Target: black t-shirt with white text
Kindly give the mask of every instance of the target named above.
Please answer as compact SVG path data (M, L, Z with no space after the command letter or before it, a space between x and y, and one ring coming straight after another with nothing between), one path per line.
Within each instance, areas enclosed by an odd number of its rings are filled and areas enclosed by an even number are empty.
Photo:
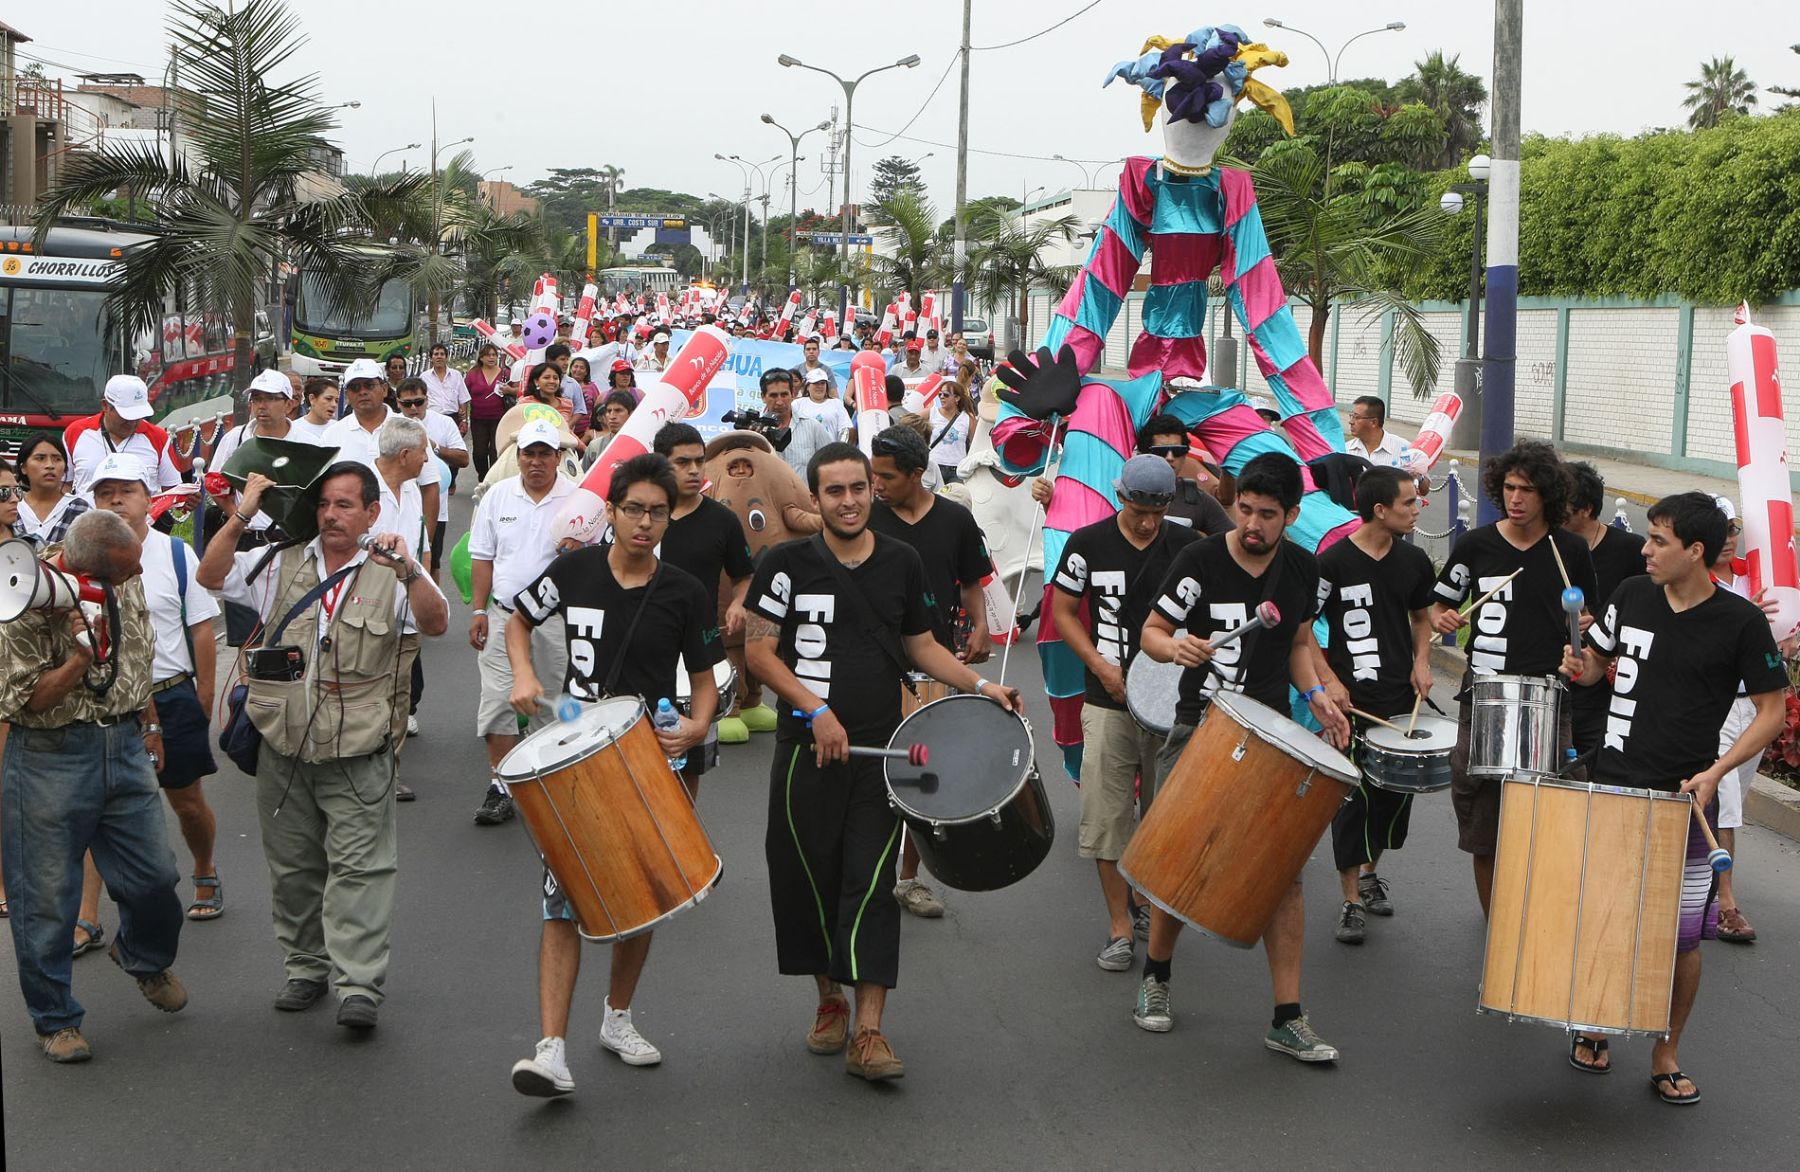
M961 587L980 583L993 566L982 531L969 509L949 499L938 497L916 524L907 522L884 503L876 501L867 526L877 533L904 541L920 555L934 617L933 632L939 644L954 650L954 634L961 605Z
M706 590L716 610L722 574L736 581L751 575L754 565L739 518L728 507L713 499L702 497L698 506L688 514L670 521L661 544L661 556L669 564L679 567L695 577Z
M1411 612L1429 607L1433 601L1435 573L1429 556L1419 547L1397 540L1378 561L1346 537L1318 556L1319 574L1330 588L1322 609L1329 628L1328 664L1348 690L1353 706L1382 717L1410 710L1414 695L1411 680L1414 651Z
M1605 783L1648 789L1676 790L1681 782L1716 763L1719 734L1742 680L1749 695L1783 690L1789 682L1767 620L1759 606L1716 586L1707 600L1678 613L1670 607L1666 592L1645 575L1621 583L1586 636L1586 642L1615 663L1615 681L1595 776Z
M1610 525L1603 527L1601 540L1591 551L1597 586L1597 594L1587 600L1587 611L1597 619L1603 613L1605 605L1622 581L1645 574L1644 537ZM1572 689L1572 707L1580 741L1579 731L1591 722L1597 722L1610 699L1612 687L1603 680L1590 687L1577 686Z
M865 626L864 614L898 629L897 645L903 636L931 632L934 618L926 602L925 574L918 554L905 542L875 534L874 550L862 564L844 569L864 601L840 598L840 581L809 537L769 548L759 562L747 598L747 608L780 626L778 655L806 687L828 704L855 744L885 744L900 721L901 670ZM776 735L781 743L811 743L807 723L781 701Z
M1553 675L1561 664L1563 647L1568 641L1568 624L1561 600L1565 585L1550 543L1554 541L1572 582L1590 600L1599 594L1586 541L1566 531L1553 529L1527 550L1520 550L1502 536L1495 523L1471 530L1458 540L1437 580L1435 600L1454 607L1485 594L1515 570L1523 570L1471 616L1467 647L1468 667L1477 674Z
M1176 555L1156 592L1154 609L1175 626L1205 640L1223 634L1248 622L1265 596L1278 607L1281 621L1273 628L1257 629L1218 649L1209 666L1187 669L1181 675L1176 715L1180 723L1197 724L1212 694L1222 686L1243 693L1285 715L1288 711L1289 657L1298 630L1317 616L1324 589L1315 556L1285 539L1261 576L1253 577L1240 566L1229 551L1229 534L1220 534L1189 544Z
M1153 597L1176 553L1203 538L1187 527L1165 523L1148 546L1140 551L1120 530L1116 514L1077 530L1068 538L1052 578L1054 588L1087 602L1086 629L1097 651L1105 661L1127 670L1138 648L1139 635ZM1113 700L1097 677L1084 668L1086 703L1117 710L1126 706Z
M660 698L676 698L677 659L684 659L688 672L708 672L725 655L714 606L699 581L667 561L661 564L648 605L643 605L647 586L625 589L618 583L608 560L608 546L591 546L563 553L554 559L542 574L515 597L517 616L536 626L558 613L565 619L568 665L563 690L579 701L602 699L615 662L621 662L611 695L642 695L653 709Z

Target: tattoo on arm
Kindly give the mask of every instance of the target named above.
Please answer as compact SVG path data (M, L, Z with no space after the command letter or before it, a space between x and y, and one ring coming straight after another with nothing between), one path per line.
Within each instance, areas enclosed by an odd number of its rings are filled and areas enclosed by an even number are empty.
M747 617L745 637L747 642L763 638L778 639L780 634L780 628L774 623L762 615L752 612Z

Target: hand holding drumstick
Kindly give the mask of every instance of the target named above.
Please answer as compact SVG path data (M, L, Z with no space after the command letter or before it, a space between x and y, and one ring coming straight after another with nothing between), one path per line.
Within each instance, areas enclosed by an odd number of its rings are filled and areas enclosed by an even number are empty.
M1460 611L1451 607L1440 605L1432 620L1432 628L1440 634L1450 634L1459 629L1469 621L1469 617L1496 595L1523 571L1522 566L1502 579L1489 590Z

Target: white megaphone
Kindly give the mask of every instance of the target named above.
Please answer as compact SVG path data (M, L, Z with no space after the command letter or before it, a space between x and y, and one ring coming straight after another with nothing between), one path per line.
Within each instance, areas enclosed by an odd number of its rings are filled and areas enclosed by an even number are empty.
M0 543L0 622L13 622L29 610L68 610L81 603L102 604L105 595L99 586L80 576L61 571L39 560L32 544L20 538Z

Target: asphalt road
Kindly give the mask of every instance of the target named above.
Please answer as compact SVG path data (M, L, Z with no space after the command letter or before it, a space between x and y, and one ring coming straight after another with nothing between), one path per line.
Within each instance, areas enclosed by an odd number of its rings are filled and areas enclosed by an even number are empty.
M1327 843L1309 863L1306 1004L1319 1030L1345 1054L1336 1067L1305 1067L1261 1047L1271 1001L1263 958L1188 934L1175 956L1173 1033L1147 1035L1129 1020L1138 975L1103 973L1092 961L1106 930L1093 869L1076 857L1077 792L1061 774L1041 698L1030 709L1061 836L1050 859L1024 882L997 893L947 893L948 917L904 924L902 975L885 1026L909 1073L900 1083L871 1087L802 1047L814 1000L810 982L776 975L762 852L770 740L732 747L701 793L701 813L727 866L725 885L659 935L635 1006L638 1026L666 1055L660 1068L628 1069L596 1044L607 950L589 945L571 1031L572 1098L544 1103L512 1092L508 1068L534 1045L539 866L521 828L472 825L486 771L471 727L477 681L463 607L453 606L452 635L428 646L424 735L406 748L401 771L421 799L400 809L402 858L393 965L379 1030L363 1041L334 1026L330 1008L292 1016L269 1007L282 978L249 787L231 768L206 783L219 817L227 915L185 930L177 968L193 998L177 1017L159 1015L99 953L75 962L95 1061L57 1068L38 1055L22 1003L11 994L0 1023L5 1152L11 1168L447 1168L617 1166L720 1168L1073 1168L1330 1165L1348 1168L1674 1165L1792 1166L1800 1125L1783 1053L1800 1038L1793 997L1800 923L1800 849L1755 827L1740 833L1740 900L1764 938L1752 947L1706 944L1704 984L1683 1057L1706 1102L1682 1111L1659 1104L1647 1085L1648 1042L1614 1043L1616 1073L1602 1079L1570 1071L1559 1031L1475 1014L1483 931L1446 795L1420 802L1410 845L1386 867L1398 912L1353 949L1331 939L1338 899ZM1042 696L1029 647L1008 673L1029 695ZM0 989L16 988L11 953L0 959Z

